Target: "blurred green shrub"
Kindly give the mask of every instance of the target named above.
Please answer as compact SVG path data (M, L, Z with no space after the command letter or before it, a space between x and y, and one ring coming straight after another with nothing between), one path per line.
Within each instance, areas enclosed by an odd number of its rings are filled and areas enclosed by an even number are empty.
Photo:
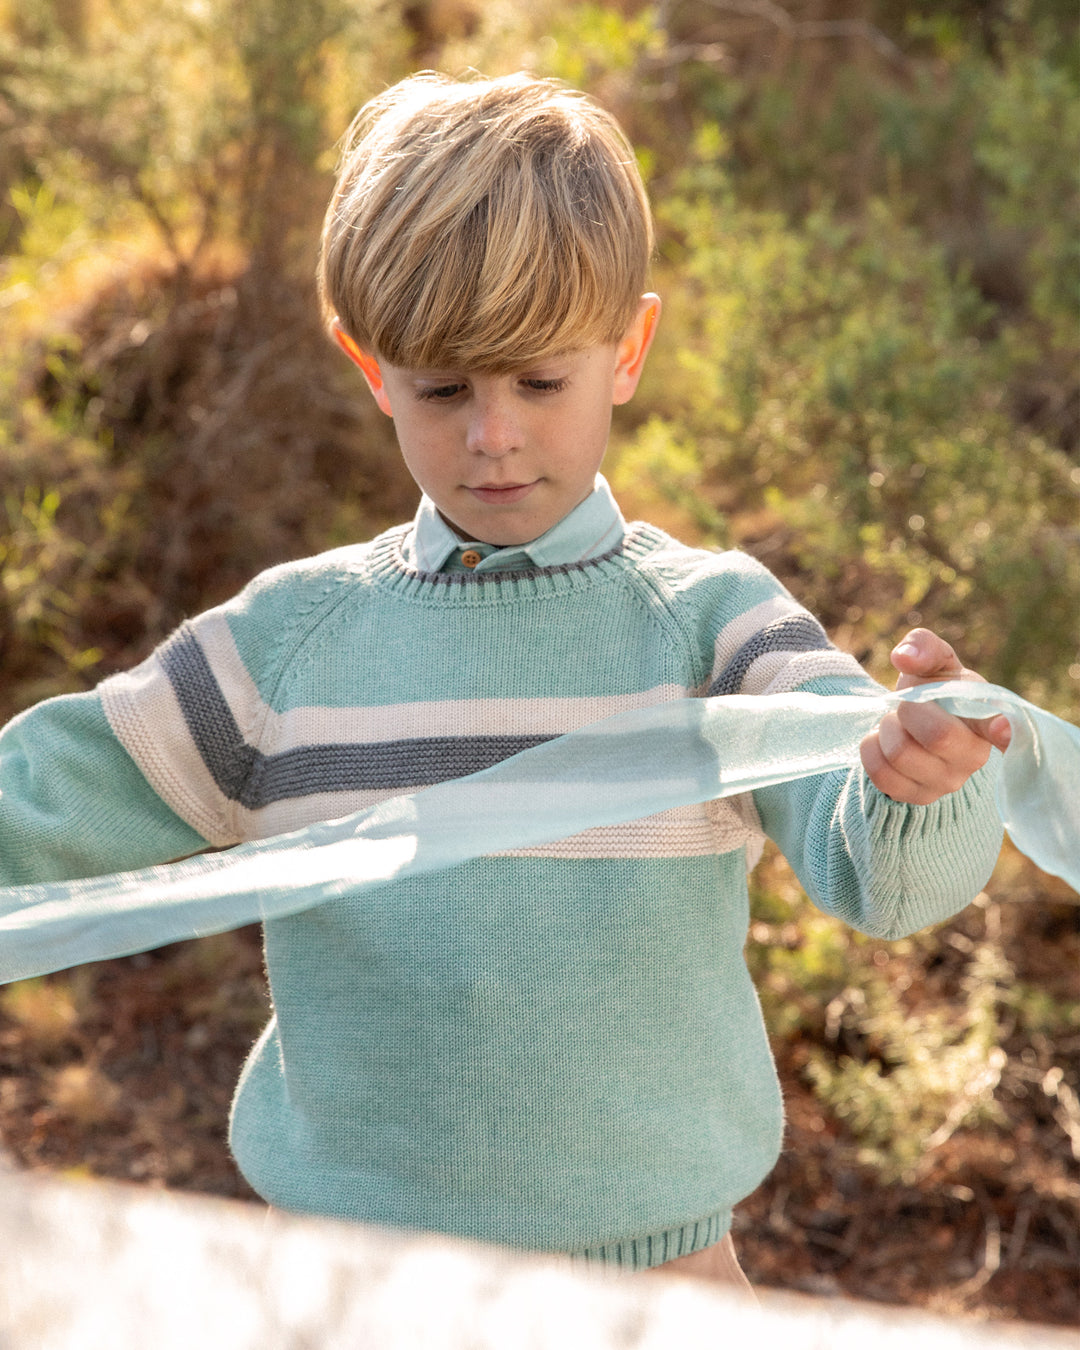
M35 179L75 202L102 234L133 227L139 219L152 227L174 264L196 265L210 245L240 238L257 257L278 266L288 259L291 231L317 224L324 201L310 178L327 145L343 131L351 109L399 67L403 57L396 15L378 0L243 0L161 0L150 13L130 0L100 0L91 10L53 0L24 0L6 23L0 22L0 104L12 117L5 135Z
M999 996L1013 973L997 949L986 942L975 949L962 988L960 1008L935 1007L917 1014L907 1012L897 989L879 977L845 991L827 1008L827 1036L846 1013L853 1013L868 1047L861 1057L835 1056L821 1049L812 1049L807 1070L818 1094L859 1140L858 1159L876 1168L885 1180L913 1181L932 1164L931 1153L959 1129L1003 1118L993 1096L1007 1062L996 1013Z
M861 221L845 221L823 206L793 227L781 215L741 205L725 162L726 140L718 126L704 124L691 159L658 211L664 232L663 281L670 301L649 378L650 418L621 447L614 480L627 487L644 479L679 503L713 543L743 543L787 574L802 598L832 626L852 624L863 656L882 668L889 645L913 622L937 626L984 674L1067 711L1077 683L1067 670L1080 602L1080 473L1067 454L1010 417L1003 395L1012 347L988 330L989 308L967 279L950 273L942 252L880 199L870 202ZM752 533L764 518L781 557L769 556Z
M71 384L71 343L54 339L44 357L45 374L54 392L51 407L24 384L16 385L11 370L0 370L0 609L0 715L7 715L44 697L85 687L101 659L110 626L126 610L129 631L148 594L135 576L119 577L124 558L132 551L137 518L130 504L139 479L134 467L114 463L109 435Z

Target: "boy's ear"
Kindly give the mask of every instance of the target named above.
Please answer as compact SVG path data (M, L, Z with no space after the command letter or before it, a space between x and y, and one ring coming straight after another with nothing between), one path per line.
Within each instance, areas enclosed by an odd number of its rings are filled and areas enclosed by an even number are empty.
M613 389L613 403L618 405L628 402L636 390L650 346L654 336L662 305L659 295L647 292L641 298L632 323L617 347L615 375Z
M342 328L338 320L334 319L331 326L332 335L339 346L349 358L362 372L379 408L388 416L392 416L391 407L380 368L374 356L364 351Z

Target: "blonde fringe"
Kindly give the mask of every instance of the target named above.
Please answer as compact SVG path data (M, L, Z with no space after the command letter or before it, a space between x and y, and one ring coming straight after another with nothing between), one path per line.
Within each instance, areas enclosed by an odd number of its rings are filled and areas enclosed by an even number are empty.
M555 81L518 76L458 83L428 72L403 81L364 107L346 137L341 169L324 228L318 281L325 319L337 318L360 346L393 365L418 369L514 369L551 354L620 340L646 287L653 235L648 203L631 147L614 119L590 100Z

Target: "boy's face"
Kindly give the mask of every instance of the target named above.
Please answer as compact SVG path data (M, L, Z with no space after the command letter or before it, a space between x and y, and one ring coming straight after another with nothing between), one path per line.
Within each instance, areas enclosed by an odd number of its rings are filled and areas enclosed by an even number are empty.
M381 409L393 418L400 449L410 473L446 519L464 538L503 546L530 542L549 529L589 495L606 449L613 405L626 402L635 391L660 308L658 296L644 296L632 328L620 343L544 359L527 368L506 374L456 370L411 370L375 361L336 331L339 343L361 368Z

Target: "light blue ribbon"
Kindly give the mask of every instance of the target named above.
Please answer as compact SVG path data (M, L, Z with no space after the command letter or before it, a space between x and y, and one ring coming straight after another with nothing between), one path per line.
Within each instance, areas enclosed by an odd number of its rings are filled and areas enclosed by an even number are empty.
M684 700L621 713L522 752L482 772L393 799L347 817L170 865L91 879L0 889L0 983L284 916L408 876L443 869L485 854L546 844L593 827L613 825L668 810L857 764L860 741L898 701L935 702L957 716L981 719L1004 713L1013 729L996 790L1000 818L1020 851L1080 891L1080 730L998 686L956 681L876 696L821 696L803 693Z

